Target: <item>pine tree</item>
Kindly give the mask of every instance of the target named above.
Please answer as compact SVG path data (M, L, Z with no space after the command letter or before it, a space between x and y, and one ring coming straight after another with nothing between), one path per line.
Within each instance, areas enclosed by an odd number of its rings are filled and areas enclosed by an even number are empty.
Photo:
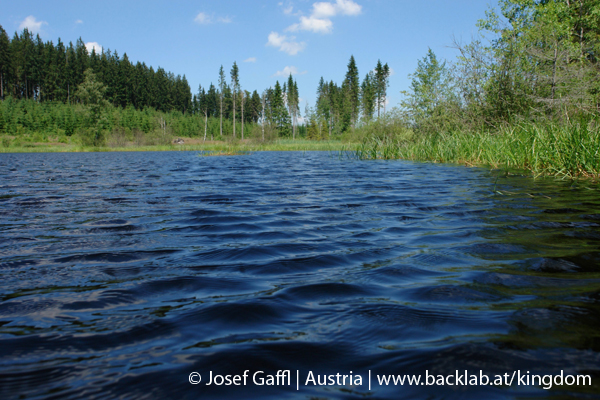
M54 65L56 65L57 77L56 100L63 102L67 101L68 95L67 87L66 66L66 50L64 45L59 38L57 42L56 50L55 55Z
M222 64L219 71L219 78L218 82L219 88L220 112L220 135L222 138L223 132L223 106L224 94L226 86L225 75L224 70Z
M45 72L42 83L44 88L44 93L43 100L56 100L58 97L58 89L59 77L56 64L55 65L56 53L55 46L49 41L44 47L44 67Z
M379 59L377 65L375 69L375 85L376 89L377 109L377 116L380 117L380 111L381 107L384 107L384 114L385 112L385 107L387 92L387 88L389 84L389 80L390 70L387 63L382 66L381 62Z
M237 93L239 89L239 70L237 65L235 61L234 62L232 68L230 72L231 78L231 84L233 104L233 137L235 140L236 134L236 120L235 116L236 108L236 101Z
M89 67L89 62L87 50L83 41L80 37L76 42L75 50L74 71L74 81L77 85L84 81L84 74L85 70Z
M273 90L269 99L271 111L272 115L271 116L273 122L280 136L285 136L289 135L290 131L290 118L287 110L285 106L284 98L285 94L283 91L281 86L277 80L276 84Z
M257 123L258 123L260 117L261 101L262 101L261 97L256 90L254 90L250 99L248 107L250 114L250 118L252 122Z
M376 102L376 93L375 76L373 71L370 71L365 77L361 85L361 99L362 112L363 118L368 121L372 118L374 113Z
M291 117L292 121L292 136L294 140L295 138L297 122L297 118L299 111L299 100L297 84L293 79L292 74L290 74L288 79L287 86L287 102L289 113Z
M353 56L352 55L346 68L348 68L343 85L344 89L344 100L345 104L344 111L344 120L352 124L356 124L359 113L359 96L360 92L359 73Z
M203 87L200 85L198 89L198 93L197 97L198 101L198 110L204 117L204 136L203 141L205 142L207 137L208 117L208 108L209 108L207 95Z
M65 74L67 89L67 100L70 105L71 99L73 89L76 88L77 84L75 80L76 74L76 61L75 50L73 46L72 42L70 42L66 50L66 67Z
M11 59L9 51L10 51L10 40L5 30L0 25L0 99L4 100L4 90L6 83L7 75L10 69L10 63Z

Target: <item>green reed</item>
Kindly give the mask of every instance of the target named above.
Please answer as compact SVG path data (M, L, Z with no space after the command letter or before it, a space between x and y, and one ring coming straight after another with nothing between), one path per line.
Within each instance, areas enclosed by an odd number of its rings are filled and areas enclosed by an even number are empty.
M491 166L495 168L513 168L530 170L536 175L553 175L571 177L585 176L590 177L600 177L600 130L596 121L586 123L569 123L564 125L527 123L503 128L495 133L479 132L454 132L423 136L410 141L402 141L389 138L368 138L354 151L358 159L401 159Z

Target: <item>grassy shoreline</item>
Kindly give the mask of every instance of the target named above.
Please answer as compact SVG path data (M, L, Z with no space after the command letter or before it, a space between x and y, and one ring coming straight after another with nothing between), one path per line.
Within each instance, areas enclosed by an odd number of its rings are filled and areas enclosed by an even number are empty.
M149 146L96 147L59 143L32 143L19 147L0 147L0 153L67 152L116 152L139 151L196 151L209 152L219 155L243 154L260 151L330 151L344 153L351 158L363 160L376 159L399 159L428 162L449 163L509 170L528 170L535 176L545 175L572 178L590 178L596 180L600 179L600 124L591 123L570 123L562 125L529 123L504 127L494 133L460 131L407 137L400 134L377 137L369 133L362 143L347 143L340 140L320 141L300 139L281 139L265 142L253 140L223 141L203 141L191 138L184 138L184 144L153 145Z
M595 123L579 124L574 123L565 125L543 124L525 124L506 127L495 133L479 132L463 132L439 133L435 135L429 135L410 140L404 140L385 138L368 138L356 150L354 154L357 159L399 159L447 163L456 163L465 165L498 168L509 170L528 170L535 176L545 175L572 178L584 178L600 179L600 127Z
M50 143L39 143L16 147L0 147L0 153L27 153L50 152L126 152L149 151L201 151L223 153L237 153L261 151L338 151L347 149L348 145L338 140L322 141L281 139L269 142L251 141L237 141L229 142L221 141L203 142L192 141L188 138L183 138L185 143L179 144L139 146L131 145L119 147L100 146L102 147L85 146L74 144Z

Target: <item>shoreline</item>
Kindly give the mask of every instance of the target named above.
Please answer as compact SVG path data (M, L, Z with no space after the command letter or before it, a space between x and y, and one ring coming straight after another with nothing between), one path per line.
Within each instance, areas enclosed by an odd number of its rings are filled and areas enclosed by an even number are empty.
M138 146L132 145L114 147L108 146L85 146L73 144L53 143L37 143L26 146L12 147L0 147L0 153L69 153L92 152L133 152L172 151L196 151L219 152L242 152L265 151L339 151L350 150L357 146L357 143L343 143L339 140L325 141L299 140L286 139L268 142L261 142L248 140L231 142L221 141L202 142L188 138L183 138L188 144L178 144Z

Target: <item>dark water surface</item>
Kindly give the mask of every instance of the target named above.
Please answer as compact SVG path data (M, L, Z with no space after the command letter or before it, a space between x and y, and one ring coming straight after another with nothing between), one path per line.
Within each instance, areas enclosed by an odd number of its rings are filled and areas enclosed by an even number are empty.
M463 167L391 161L343 161L325 152L263 153L229 157L201 157L191 152L152 153L0 154L0 398L174 398L372 399L437 398L597 398L600 388L600 194L592 184L528 178ZM367 385L368 374L455 374L455 370L486 373L589 374L593 386L563 386L545 390L535 386L395 386ZM361 385L305 386L309 371L319 375L348 374L361 375ZM252 373L276 374L278 370L291 370L291 386L256 386L251 381ZM240 374L249 369L247 386L206 386L210 374ZM203 382L193 386L187 381L191 372L200 372Z

